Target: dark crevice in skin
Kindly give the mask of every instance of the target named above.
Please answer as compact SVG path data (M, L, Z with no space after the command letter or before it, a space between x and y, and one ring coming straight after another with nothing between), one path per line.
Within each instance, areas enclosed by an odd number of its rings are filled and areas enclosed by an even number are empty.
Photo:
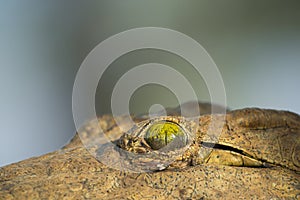
M207 142L202 142L200 143L204 146L202 147L211 148L223 150L232 151L246 156L251 157L248 155L243 151L239 149L233 147L220 144L213 143Z
M108 128L105 130L102 131L105 132L111 131L116 127L118 127L118 125L112 125L112 126ZM102 128L102 127L101 126L101 128Z
M230 146L219 144L207 142L201 142L201 145L206 148L211 148L216 149L229 151L237 153L254 159L262 162L263 166L254 166L252 167L259 168L265 168L272 167L274 166L270 163L266 163L268 162L265 160L257 159L243 151L243 150L238 149ZM248 165L247 167L249 167Z

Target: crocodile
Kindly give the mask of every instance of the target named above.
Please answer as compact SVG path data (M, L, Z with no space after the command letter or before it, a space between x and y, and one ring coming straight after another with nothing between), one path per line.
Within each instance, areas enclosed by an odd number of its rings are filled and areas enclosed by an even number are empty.
M133 117L136 124L132 127L125 124L117 125L116 118L111 115L102 115L98 119L92 120L80 129L69 144L54 152L15 163L0 168L0 199L219 199L300 199L300 116L293 112L255 108L247 108L229 111L224 114L210 114L210 110L200 116L188 118L180 116L177 109L173 109L167 116L157 116L153 118ZM110 145L97 146L97 138L100 126L104 135L111 140ZM92 146L87 147L87 141Z

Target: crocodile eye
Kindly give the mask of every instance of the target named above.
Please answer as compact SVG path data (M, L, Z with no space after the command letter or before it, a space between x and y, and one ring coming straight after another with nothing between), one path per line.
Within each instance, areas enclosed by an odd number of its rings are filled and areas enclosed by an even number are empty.
M153 150L157 150L162 148L171 143L173 148L179 148L183 147L188 144L187 143L187 136L184 130L176 123L168 121L158 121L160 122L156 122L149 127L146 133L145 138L145 139L148 144Z

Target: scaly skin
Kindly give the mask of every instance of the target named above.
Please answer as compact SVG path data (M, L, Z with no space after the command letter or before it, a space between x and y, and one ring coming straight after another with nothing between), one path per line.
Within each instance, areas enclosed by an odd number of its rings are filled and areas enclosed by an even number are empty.
M281 111L254 109L243 109L229 112L226 116L220 115L204 115L199 118L199 129L191 145L185 152L184 156L178 157L175 162L161 171L143 173L123 172L109 167L96 160L86 149L77 135L68 145L61 149L52 153L29 159L0 168L0 199L112 199L214 199L218 198L227 199L300 199L299 153L300 149L300 116L293 113ZM210 143L211 137L205 137L212 117L221 119L225 117L226 121L218 138L218 145L233 147L228 149L215 148L204 159L199 153L199 146L204 141ZM103 115L98 121L105 133L115 140L124 135L116 125L111 115ZM81 130L89 135L98 135L98 130L96 124L91 122ZM108 149L103 152L113 156L118 156L118 152L114 149ZM92 147L90 151L97 156L97 148L94 153ZM255 165L259 167L245 167Z

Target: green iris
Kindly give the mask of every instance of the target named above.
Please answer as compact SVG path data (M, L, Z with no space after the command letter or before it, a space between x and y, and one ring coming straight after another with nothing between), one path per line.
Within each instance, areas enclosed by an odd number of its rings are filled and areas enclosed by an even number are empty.
M183 129L177 124L173 122L165 121L158 121L160 122L156 122L150 126L146 133L145 138L146 142L150 145L152 149L157 150L162 148L171 143L175 145L175 148L179 148L184 146L187 144L187 140L186 135Z

